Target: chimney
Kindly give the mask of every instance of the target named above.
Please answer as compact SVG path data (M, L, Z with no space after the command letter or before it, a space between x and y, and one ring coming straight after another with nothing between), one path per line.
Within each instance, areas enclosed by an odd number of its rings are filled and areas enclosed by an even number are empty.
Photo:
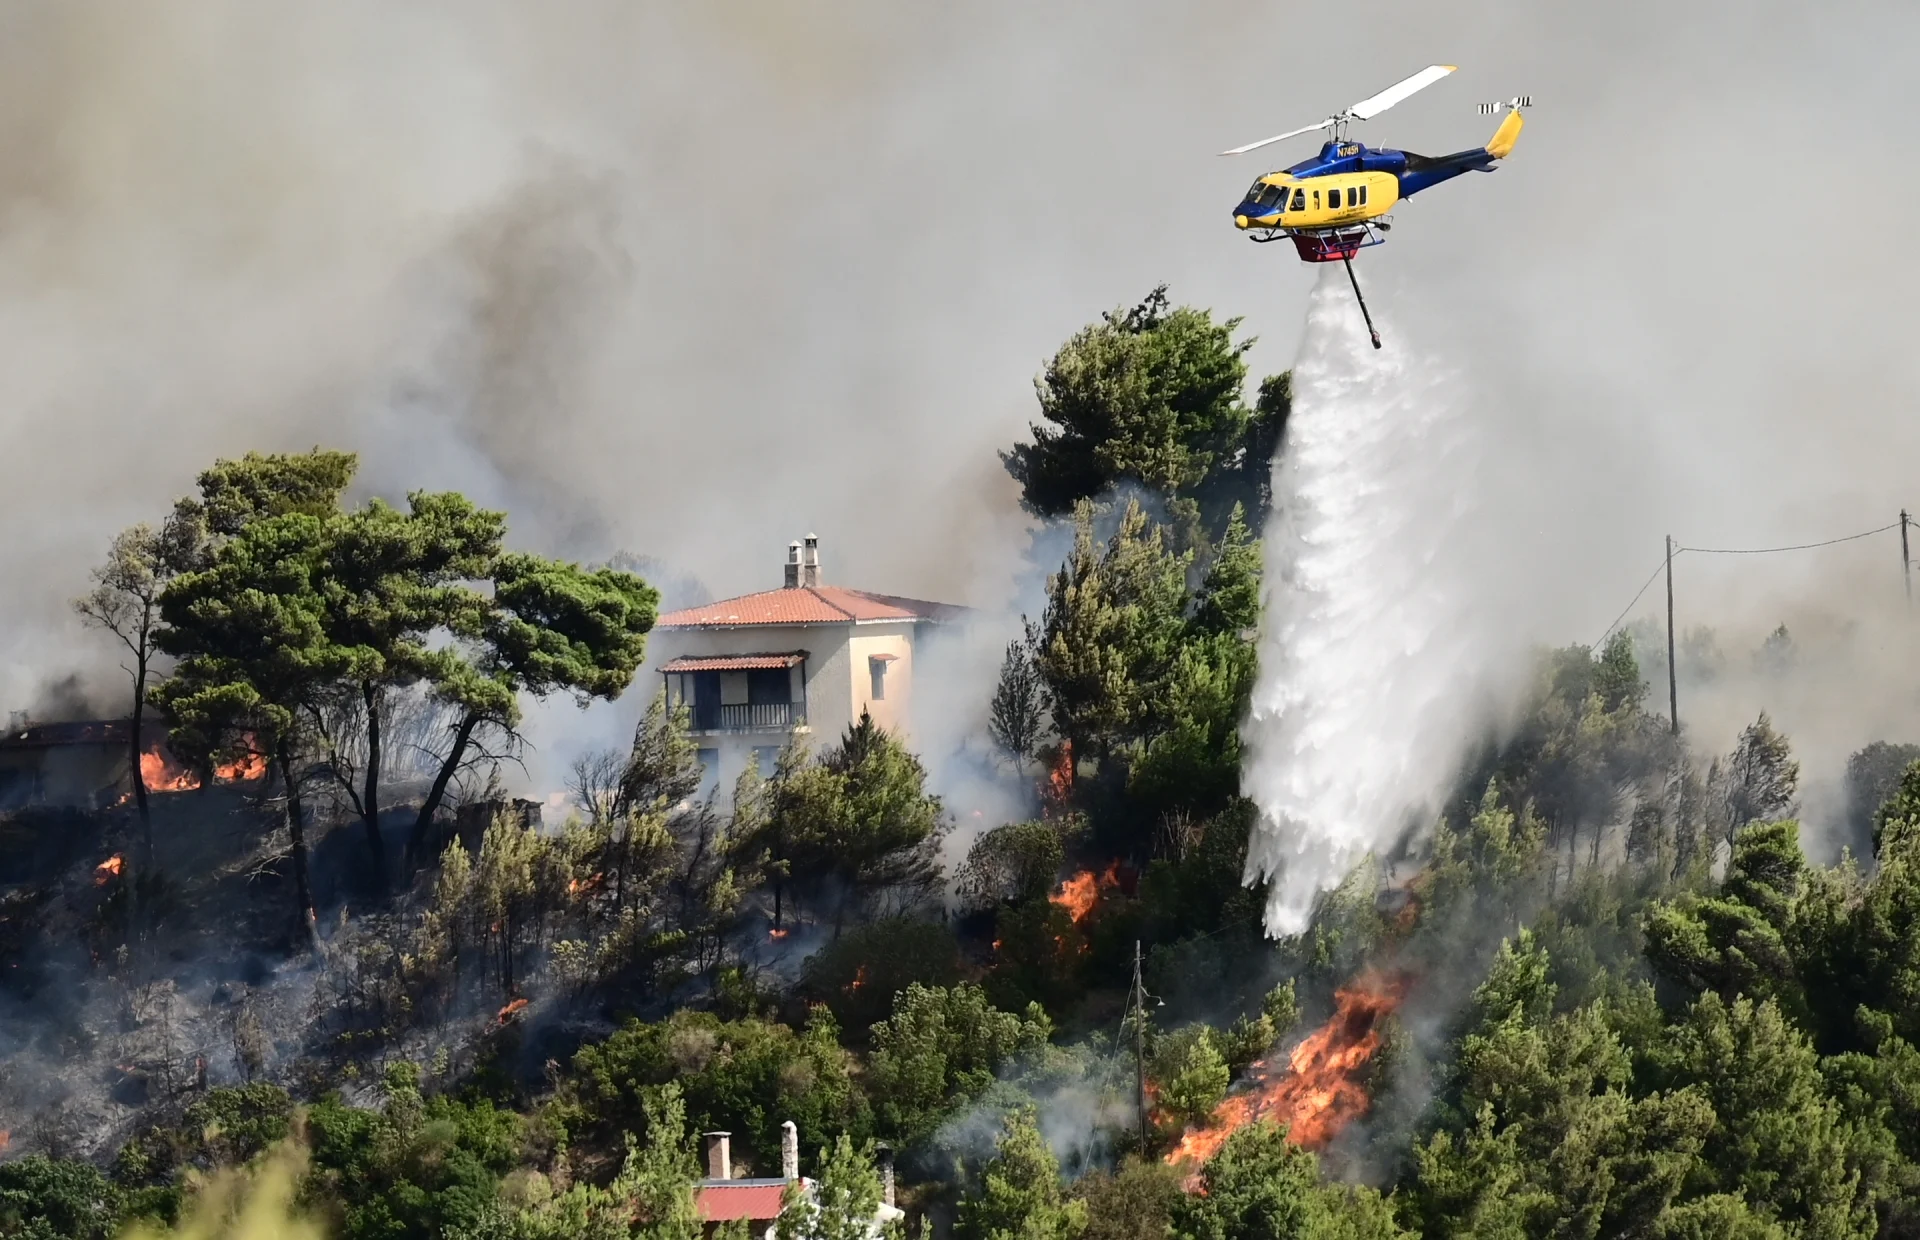
M819 554L819 540L817 535L810 533L805 537L802 564L802 584L808 587L816 587L822 585Z
M731 1180L730 1145L730 1133L722 1131L704 1133L709 1180Z
M799 1144L797 1128L790 1119L781 1125L781 1176L789 1181L799 1179Z
M892 1148L884 1143L876 1146L876 1162L882 1183L882 1200L885 1205L891 1207L895 1205L894 1157Z
M789 589L798 587L801 583L801 544L797 540L789 544L787 561L785 566L784 585Z

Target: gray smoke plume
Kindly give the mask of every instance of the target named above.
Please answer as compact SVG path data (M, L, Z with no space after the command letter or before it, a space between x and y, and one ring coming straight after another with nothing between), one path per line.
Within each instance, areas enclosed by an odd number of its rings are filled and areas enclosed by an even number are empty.
M815 529L841 583L991 606L1006 603L1026 531L991 451L1018 439L1033 408L1028 379L1071 330L1167 279L1176 298L1246 317L1259 374L1292 362L1312 271L1232 230L1227 213L1252 176L1308 154L1304 141L1229 162L1213 151L1321 116L1435 60L1462 71L1363 128L1363 140L1437 154L1486 140L1472 103L1529 90L1539 105L1502 171L1438 188L1399 209L1393 241L1357 264L1390 332L1448 360L1490 448L1476 470L1447 480L1503 538L1464 546L1450 588L1492 599L1484 646L1597 632L1647 572L1665 532L1704 546L1780 542L1883 524L1906 502L1920 433L1899 272L1920 259L1920 241L1873 214L1910 194L1911 61L1920 13L1892 2L1557 6L1387 2L1343 55L1308 54L1273 12L1233 4L904 7L871 0L690 6L593 0L539 8L503 3L114 5L101 0L22 0L0 21L0 488L11 524L0 550L0 705L16 709L74 669L117 693L113 658L64 608L116 529L157 515L214 456L325 444L361 451L368 491L453 486L511 510L519 544L590 559L625 550L659 559L725 595L772 584L786 540ZM1756 614L1815 597L1841 613L1898 589L1891 552L1757 569L1699 601ZM1848 676L1832 693L1882 699L1889 677Z

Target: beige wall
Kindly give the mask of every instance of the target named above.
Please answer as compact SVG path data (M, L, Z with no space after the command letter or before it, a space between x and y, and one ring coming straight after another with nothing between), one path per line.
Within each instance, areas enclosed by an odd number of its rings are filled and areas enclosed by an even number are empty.
M796 699L806 703L808 723L802 741L816 753L836 743L864 708L870 710L876 723L905 736L911 729L914 622L887 622L874 624L836 624L657 630L649 638L648 661L641 682L649 702L661 685L658 667L678 657L807 651L807 660L794 670ZM725 804L733 782L753 758L755 749L780 746L785 738L772 734L702 734L695 736L698 747L719 751L720 804ZM877 654L895 655L886 672L884 700L872 700L869 658ZM746 675L721 674L722 702L746 701Z
M661 686L659 667L678 657L807 651L807 660L793 669L793 698L806 704L808 723L800 738L815 751L836 739L850 718L845 671L850 623L701 629L659 629L649 636L647 663L641 680L649 702ZM719 758L720 804L724 809L734 782L754 757L756 749L782 747L787 737L769 733L701 733L694 736L698 748L716 750ZM721 674L722 702L746 702L746 675Z
M863 708L869 711L877 724L901 736L910 735L913 668L913 625L909 623L857 626L848 648L850 715L856 719ZM875 655L893 655L884 677L884 699L873 700L870 659Z

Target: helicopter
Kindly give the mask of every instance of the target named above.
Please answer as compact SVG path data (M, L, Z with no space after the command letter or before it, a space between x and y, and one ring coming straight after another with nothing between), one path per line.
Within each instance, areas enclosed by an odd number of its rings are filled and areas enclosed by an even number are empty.
M1392 225L1388 213L1400 200L1469 171L1489 172L1512 151L1523 124L1521 110L1532 105L1527 94L1479 106L1481 115L1507 114L1486 146L1434 157L1347 141L1347 128L1352 122L1368 120L1453 72L1458 66L1432 65L1317 123L1221 152L1224 157L1238 155L1310 132L1332 130L1332 135L1316 156L1256 180L1233 212L1234 224L1258 243L1290 238L1304 263L1343 262L1376 350L1382 347L1350 262L1360 249L1384 243Z

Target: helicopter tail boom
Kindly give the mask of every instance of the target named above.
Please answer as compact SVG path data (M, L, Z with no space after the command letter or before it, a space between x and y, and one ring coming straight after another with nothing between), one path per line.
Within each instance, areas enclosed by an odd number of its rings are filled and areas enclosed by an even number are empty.
M1524 123L1522 113L1516 109L1512 111L1504 118L1485 148L1487 154L1495 159L1503 159L1511 152Z

